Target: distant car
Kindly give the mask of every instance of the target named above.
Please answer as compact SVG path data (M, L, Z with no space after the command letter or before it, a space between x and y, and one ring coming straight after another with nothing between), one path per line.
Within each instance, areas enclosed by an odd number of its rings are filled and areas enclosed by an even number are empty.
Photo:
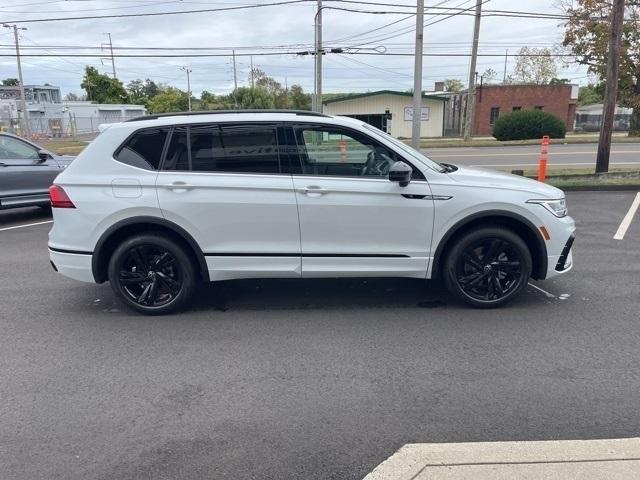
M50 203L48 188L60 172L70 164L74 157L68 156L58 156L29 141L14 135L0 132L0 210L11 208L34 206L48 207Z

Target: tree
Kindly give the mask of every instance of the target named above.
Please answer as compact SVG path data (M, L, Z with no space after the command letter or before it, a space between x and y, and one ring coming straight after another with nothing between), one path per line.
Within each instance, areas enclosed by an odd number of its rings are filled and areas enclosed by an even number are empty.
M129 95L131 103L147 105L148 101L153 97L159 93L159 89L156 83L147 78L144 82L140 79L136 79L131 81L127 84L126 89Z
M150 113L182 112L188 110L188 97L186 92L171 86L160 86L157 94L148 100L147 107Z
M590 73L597 75L599 79L606 79L606 74L608 51L608 40L610 28L611 2L607 0L563 0L563 6L569 18L565 24L565 33L563 45L569 48L579 63L588 66ZM618 88L618 100L621 105L632 109L629 136L640 136L640 5L636 2L628 2L625 11L622 35L622 50L620 60L620 64Z
M554 77L549 81L549 85L567 85L571 83L569 79L565 78L558 78Z
M225 105L225 99L217 97L216 95L205 90L202 91L200 99L197 102L197 110L217 110L226 108Z
M290 104L287 90L283 88L281 84L272 77L269 76L263 71L258 68L254 68L252 71L254 86L257 88L262 88L272 96L274 100L274 108L285 109L290 108Z
M263 88L238 87L226 99L226 108L233 108L237 104L238 108L243 109L269 109L274 108L275 103L272 95Z
M19 86L19 80L16 78L9 78L2 80L2 86Z
M99 73L97 69L88 65L85 69L85 74L82 81L81 86L87 93L88 98L95 103L127 103L128 99L128 95L122 83L118 80Z
M76 101L81 101L85 100L86 97L83 95L81 96L75 93L70 92L65 95L64 100L73 102Z
M578 104L582 106L595 104L602 103L604 99L604 85L605 84L601 83L597 85L591 84L579 88L578 99Z
M482 79L484 84L490 84L494 82L496 80L497 76L497 72L491 68L486 69L482 74Z
M289 97L291 108L299 110L311 110L311 94L304 93L303 89L300 85L294 84L289 89L288 95Z
M462 91L464 89L464 85L463 82L457 79L445 79L443 83L444 83L444 88L446 92L453 92L457 93Z
M552 51L548 48L543 48L539 49L526 47L522 47L519 52L512 75L510 75L508 83L518 83L525 84L529 83L540 84L548 84L557 74L558 65L556 60L552 55Z

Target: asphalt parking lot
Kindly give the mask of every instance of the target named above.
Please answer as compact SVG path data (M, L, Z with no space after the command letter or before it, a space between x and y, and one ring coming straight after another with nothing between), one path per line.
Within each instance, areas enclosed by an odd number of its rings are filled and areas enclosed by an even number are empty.
M633 192L568 192L569 211L578 224L573 273L528 287L525 295L504 310L471 310L451 303L438 284L406 280L275 280L230 282L203 288L197 306L187 313L157 318L138 316L120 308L108 286L78 283L53 273L47 258L47 215L36 209L0 212L0 365L0 479L247 479L251 478L360 479L405 443L611 438L637 436L640 429L640 219L638 214L621 241L612 239L637 193Z

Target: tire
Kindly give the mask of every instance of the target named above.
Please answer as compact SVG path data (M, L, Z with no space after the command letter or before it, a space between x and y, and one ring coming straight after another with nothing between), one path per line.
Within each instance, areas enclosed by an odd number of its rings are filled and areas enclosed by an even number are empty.
M183 246L159 234L150 233L132 236L123 241L114 251L109 261L108 272L111 287L118 298L128 307L140 313L150 315L160 315L176 311L188 305L196 289L196 270L189 256Z
M506 304L518 296L527 285L532 269L532 259L529 249L523 240L511 230L498 226L481 228L467 232L457 239L448 250L443 267L443 275L446 288L455 298L473 307L480 308L495 308Z

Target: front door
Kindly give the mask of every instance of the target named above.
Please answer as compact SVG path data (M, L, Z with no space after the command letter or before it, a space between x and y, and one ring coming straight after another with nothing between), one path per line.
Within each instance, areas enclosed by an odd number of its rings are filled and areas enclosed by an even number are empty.
M15 205L36 205L48 202L48 188L61 170L56 161L49 156L45 159L40 158L38 149L34 146L17 138L6 135L0 135L0 207L9 207Z
M162 167L156 182L160 207L165 218L181 226L190 232L205 254L210 273L211 280L248 277L274 276L293 277L300 276L300 239L297 208L291 175L281 173L278 143L278 126L271 124L233 124L222 123L200 126L180 127L173 130Z
M327 126L300 125L292 127L301 165L299 174L294 172L293 179L300 219L303 276L332 276L336 274L359 276L407 276L424 278L428 267L434 208L430 188L422 173L414 167L413 180L406 188L388 180L389 167L397 160L402 160L395 153L363 133L342 127Z

